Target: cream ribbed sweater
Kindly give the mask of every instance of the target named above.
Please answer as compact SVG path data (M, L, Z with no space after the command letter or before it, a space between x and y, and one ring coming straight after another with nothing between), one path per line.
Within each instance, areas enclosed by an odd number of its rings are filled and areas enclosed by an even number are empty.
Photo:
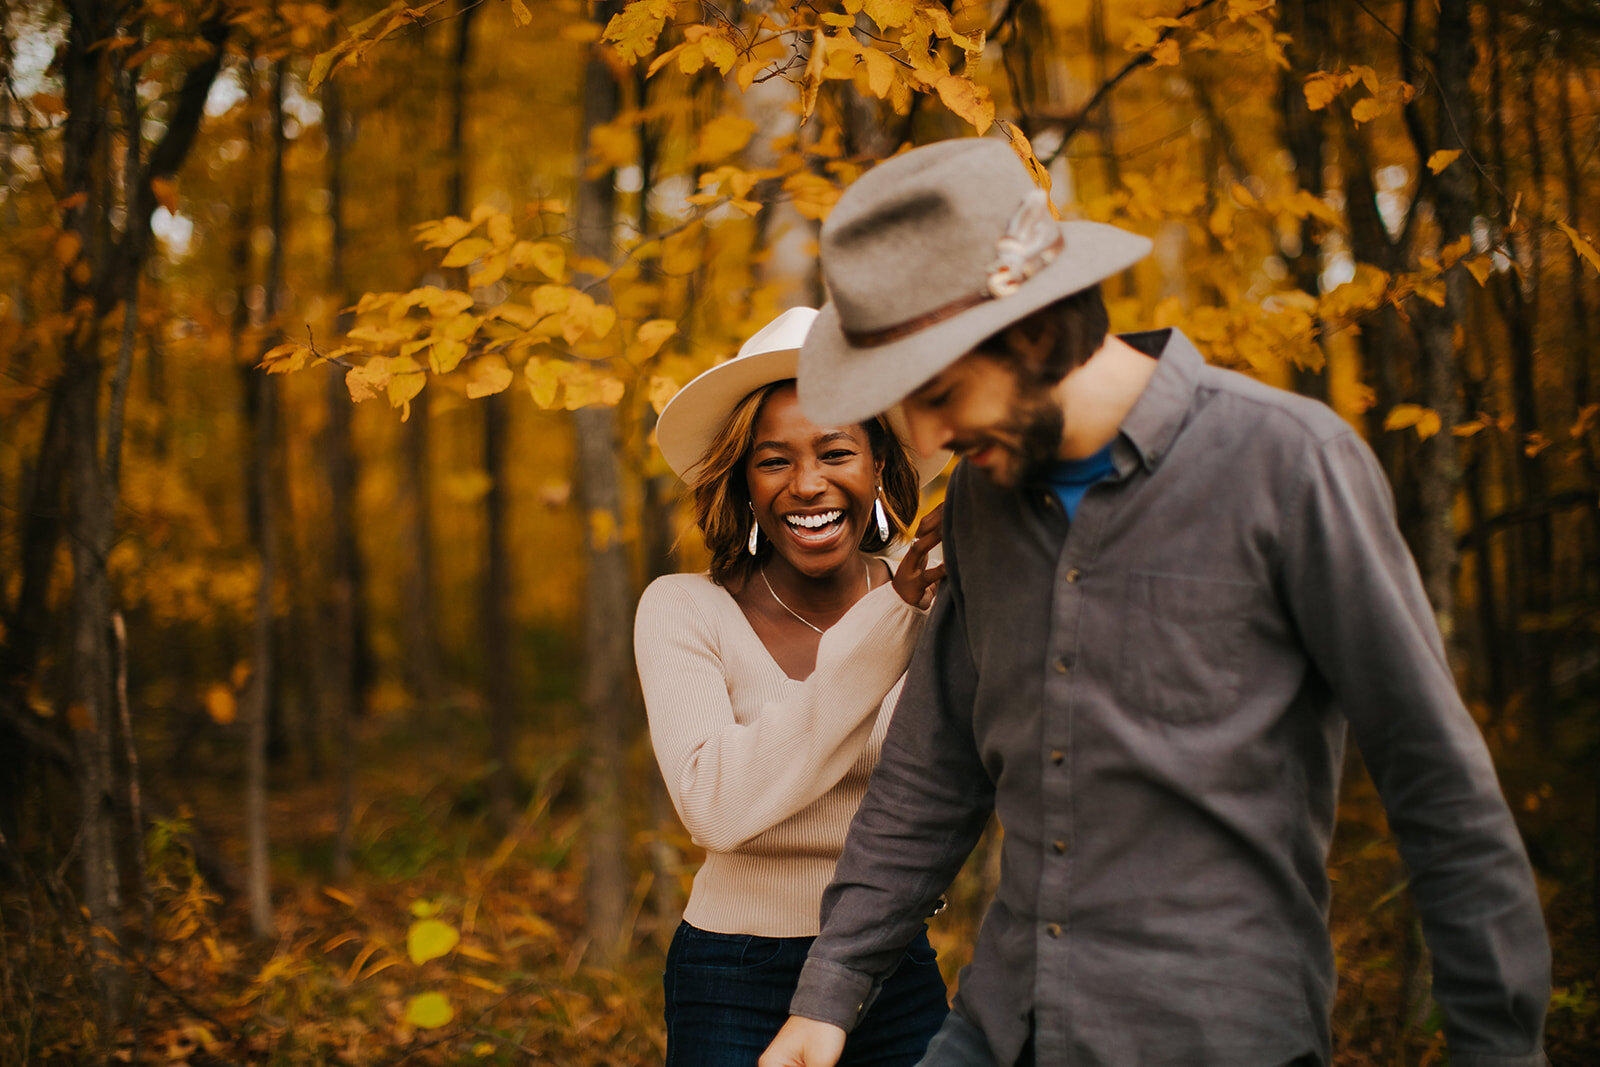
M635 620L635 651L655 753L673 803L695 842L707 850L683 917L692 925L713 932L784 936L816 935L819 928L819 905L880 748L925 613L906 604L889 583L867 593L821 638L815 671L803 681L789 679L775 662L732 597L705 574L659 577L643 593Z

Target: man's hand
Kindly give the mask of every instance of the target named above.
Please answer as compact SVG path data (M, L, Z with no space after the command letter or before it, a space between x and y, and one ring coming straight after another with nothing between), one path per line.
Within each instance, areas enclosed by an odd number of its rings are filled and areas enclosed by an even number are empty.
M791 1016L759 1059L759 1067L834 1067L842 1054L846 1039L845 1031L836 1025L799 1016Z

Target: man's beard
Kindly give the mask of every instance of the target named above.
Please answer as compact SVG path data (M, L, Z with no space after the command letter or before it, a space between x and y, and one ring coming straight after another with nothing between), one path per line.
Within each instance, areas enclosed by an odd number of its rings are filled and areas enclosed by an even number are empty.
M989 443L1009 454L1014 462L989 469L988 474L993 481L1007 489L1016 489L1026 485L1043 483L1050 468L1059 461L1059 453L1064 431L1064 414L1051 389L1040 388L1035 393L1019 381L1012 409L1007 419L989 439ZM961 451L974 451L982 447L981 443Z

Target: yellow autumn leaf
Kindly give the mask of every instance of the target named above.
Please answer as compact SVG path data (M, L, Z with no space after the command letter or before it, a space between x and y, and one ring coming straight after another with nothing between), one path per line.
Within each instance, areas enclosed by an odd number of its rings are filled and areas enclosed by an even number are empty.
M1023 163L1036 184L1047 194L1052 190L1052 180L1048 172L1038 159L1030 141L1020 128L1004 120L999 120L998 124L1001 131L1007 138L1014 152ZM1048 202L1053 217L1059 220L1059 211L1053 202Z
M591 313L588 328L591 335L596 339L602 339L608 335L615 326L618 316L615 308L609 305L597 304Z
M677 382L669 378L658 376L652 376L649 381L647 392L647 398L653 410L658 414L664 409L666 405L678 391L680 387Z
M151 191L157 202L170 213L177 214L179 210L178 183L176 179L171 177L155 177L150 180Z
M1308 109L1314 111L1322 110L1352 83L1344 76L1328 72L1319 71L1308 76L1304 84L1304 93Z
M896 74L896 64L890 56L877 48L865 47L861 50L860 56L865 65L868 88L872 96L882 99L888 96L893 86Z
M784 180L783 190L789 194L796 211L804 218L815 220L824 220L841 193L840 189L824 177L808 172L799 172Z
M676 13L677 0L633 0L624 10L613 16L606 26L603 39L617 47L618 52L627 62L636 62L653 51L667 20Z
M1152 65L1156 67L1177 66L1180 60L1180 48L1175 38L1169 37L1156 44L1150 53L1152 60Z
M387 396L392 407L399 408L405 407L422 389L426 383L426 376L421 366L409 356L399 356L390 363L388 370L391 376L386 386Z
M73 262L77 259L83 243L81 237L73 232L63 232L57 238L54 245L54 253L57 263L64 266Z
M461 939L458 931L451 925L435 918L424 918L412 923L407 934L407 953L413 963L419 965L450 953Z
M429 359L430 368L437 374L448 374L456 368L468 352L468 345L462 341L444 337L437 338L430 350Z
M661 69L679 57L688 45L688 41L677 45L660 54L647 66L646 78L652 77Z
M811 52L803 75L801 93L801 124L804 125L814 111L818 94L826 67L827 38L820 29L812 34Z
M498 964L502 962L501 958L495 954L479 946L468 943L461 943L457 948L458 955L485 963Z
M441 266L448 268L465 267L494 248L492 242L483 238L466 238L456 243L441 262Z
M569 365L564 383L563 407L568 411L593 406L613 406L620 401L625 391L625 385L613 376L601 373L586 365Z
M715 35L706 38L699 42L706 61L710 62L723 75L728 74L737 60L738 54L736 45L725 36Z
M524 27L530 24L532 20L532 14L523 0L512 0L512 11L514 24L519 27Z
M662 319L652 319L641 324L635 333L634 352L635 358L642 360L651 358L658 352L664 342L678 330L674 320Z
M987 89L962 76L947 74L937 79L935 85L941 100L949 110L974 126L979 135L985 133L994 120L995 106Z
M1382 115L1388 110L1388 106L1380 99L1375 97L1367 97L1358 101L1351 109L1351 117L1358 123L1368 122Z
M1600 254L1593 244L1566 222L1558 220L1556 224L1567 237L1577 254L1598 271L1600 271Z
M408 1003L405 1015L406 1022L420 1029L433 1029L445 1026L454 1019L454 1011L447 997L438 992L429 992L412 997Z
M506 250L513 242L515 235L514 226L510 217L502 212L496 212L489 217L485 228L487 236L495 249Z
M564 376L566 365L563 361L536 358L528 361L524 367L524 375L535 403L542 409L554 408L556 395Z
M468 288L479 289L494 285L504 276L508 263L508 255L503 252L491 254L482 260L479 268L468 275Z
M1459 261L1471 251L1472 239L1470 235L1463 234L1460 238L1443 247L1440 254L1442 268L1448 269Z
M389 378L386 368L386 361L379 357L375 357L366 364L353 368L346 374L345 381L352 400L358 403L377 395L380 390L386 388Z
M237 719L237 703L233 690L224 684L216 683L207 688L202 698L202 702L210 719L218 725L229 725Z
M531 245L526 253L529 263L547 277L558 282L565 278L567 269L565 252L561 246L548 242L540 242Z
M597 125L590 130L589 138L590 156L593 166L603 170L625 166L633 163L639 156L639 147L637 129L632 123L615 122Z
M1440 173L1462 155L1462 150L1441 150L1432 153L1426 164L1429 170L1436 175Z
M456 216L449 216L444 219L420 224L416 227L418 242L429 248L446 248L455 244L476 228L476 223Z
M576 344L589 329L596 306L592 297L585 293L570 289L568 303L562 319L562 337L569 344Z
M708 61L703 45L697 41L683 43L675 49L676 57L676 65L679 71L686 76L690 76L698 72Z
M466 390L468 398L475 399L503 392L513 381L513 373L503 357L497 354L489 354L474 360L469 368Z
M1487 281L1492 269L1491 258L1487 255L1480 255L1465 261L1463 265L1481 287L1487 284Z
M564 312L568 306L573 291L563 286L545 285L536 288L533 293L531 303L535 313L541 317Z
M698 162L715 162L742 151L748 144L757 128L756 122L737 116L725 115L716 117L703 125L700 130L694 157Z
M589 531L591 545L598 551L605 551L614 543L618 524L614 513L606 509L594 509L589 512Z
M754 83L756 77L771 64L764 57L741 64L735 76L737 83L742 93L748 91Z
M861 6L861 11L874 21L880 30L895 26L903 26L910 22L915 9L912 0L866 0Z
M1405 403L1395 405L1385 417L1384 430L1414 428L1419 438L1424 440L1438 433L1442 425L1439 413L1433 409L1414 404Z

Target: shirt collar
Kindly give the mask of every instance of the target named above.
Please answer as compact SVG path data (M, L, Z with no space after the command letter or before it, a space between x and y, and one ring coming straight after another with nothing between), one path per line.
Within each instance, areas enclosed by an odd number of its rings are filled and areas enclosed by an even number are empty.
M1137 350L1158 359L1155 372L1120 427L1120 433L1132 446L1147 471L1153 471L1168 451L1184 423L1204 365L1204 359L1192 343L1178 329L1167 329L1119 335L1122 340Z

